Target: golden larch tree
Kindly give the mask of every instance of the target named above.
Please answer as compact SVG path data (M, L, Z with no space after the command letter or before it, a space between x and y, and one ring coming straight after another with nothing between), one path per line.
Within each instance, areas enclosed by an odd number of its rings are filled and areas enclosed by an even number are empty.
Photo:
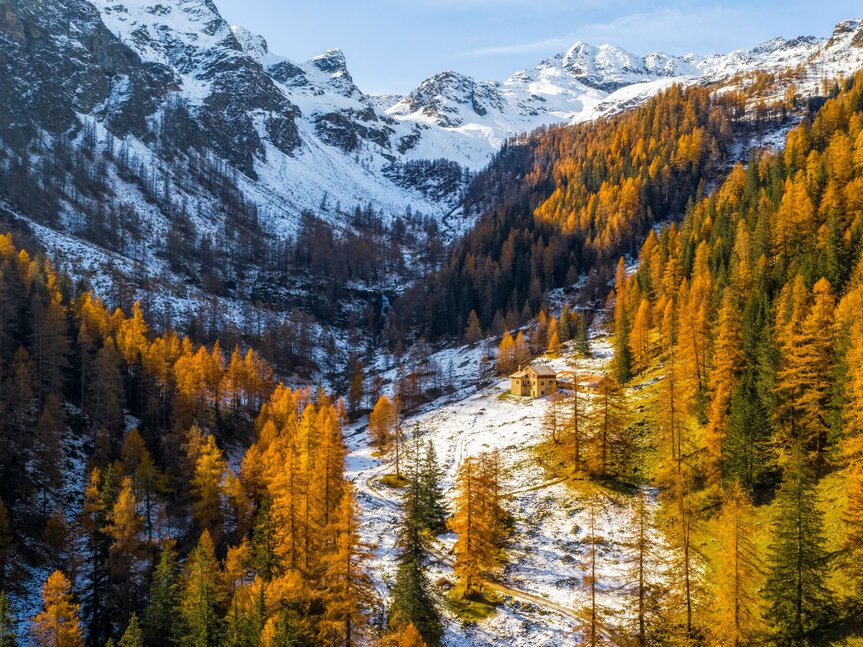
M625 405L625 395L622 388L611 374L605 374L601 378L596 390L589 419L590 425L590 452L589 461L593 472L602 476L618 472L624 465L628 457L626 449L625 430L627 423L627 417Z
M514 369L515 361L514 353L515 349L515 343L513 338L508 330L503 335L500 343L498 347L496 366L497 371L501 373L506 373L510 372Z
M708 356L710 351L712 310L711 304L712 284L708 263L708 246L703 241L697 248L691 282L683 281L678 292L677 322L678 354L681 392L688 409L701 417L704 411L707 384Z
M322 640L328 644L341 644L347 647L361 642L365 617L363 609L368 606L371 584L364 566L370 556L359 533L358 507L352 486L347 486L330 531L333 544L324 561L324 602L325 610L320 632Z
M780 402L777 412L777 419L785 431L785 442L790 444L802 439L808 448L820 455L825 448L827 437L827 424L830 401L835 300L830 285L825 279L821 279L813 286L811 307L802 302L805 297L805 287L801 288L799 279L795 284L790 299L790 309L785 324L777 326L777 340L780 345L782 359L776 387Z
M207 530L218 537L220 532L222 519L221 500L227 466L213 436L207 435L197 455L191 484L194 496L193 507L193 513L199 528Z
M756 525L753 506L740 484L735 482L725 494L720 515L716 522L721 548L717 553L717 560L715 585L716 603L716 620L712 626L712 634L718 645L740 645L749 644L758 631L761 614L759 591L761 584L762 563L755 542Z
M79 618L79 605L74 602L72 598L70 581L59 571L54 571L48 578L42 588L42 595L44 610L34 617L32 623L32 632L34 640L39 647L83 647L84 643L82 630Z
M457 496L455 502L455 513L449 521L449 528L458 535L454 546L455 560L454 569L465 596L472 595L481 580L483 569L490 559L488 537L490 533L487 519L483 519L479 513L480 470L477 460L473 457L468 457L460 464L456 479Z
M111 564L113 574L122 579L129 579L141 556L139 536L143 529L143 520L137 511L137 501L133 490L131 477L124 477L121 486L109 515L105 532L111 537L111 543L109 549L112 559Z
M405 629L401 633L398 643L398 647L427 647L427 643L423 639L419 631L413 623L409 623Z
M548 330L548 341L546 351L549 355L555 357L559 355L561 350L561 343L557 320L553 316L550 320Z
M723 441L728 422L729 410L733 391L738 381L744 363L741 314L739 305L732 288L726 288L717 324L716 344L713 360L713 368L710 375L711 393L709 420L706 431L706 442L708 461L707 469L709 481L716 486L722 478L722 463Z
M386 395L382 395L378 400L369 416L369 432L371 443L383 453L388 451L392 442L396 424L396 412L394 404Z
M503 538L505 513L500 505L500 458L495 454L484 454L479 457L467 457L460 466L456 478L457 497L455 502L456 510L448 523L451 530L457 534L454 550L456 558L454 568L464 596L470 596L479 588L484 574L498 564L498 552Z
M652 323L650 301L644 297L640 303L633 320L631 330L629 334L628 343L631 355L634 372L640 373L648 368L651 358L651 342L650 338Z
M515 338L513 354L515 366L520 367L526 366L531 361L531 353L529 345L525 337L524 333L520 330Z

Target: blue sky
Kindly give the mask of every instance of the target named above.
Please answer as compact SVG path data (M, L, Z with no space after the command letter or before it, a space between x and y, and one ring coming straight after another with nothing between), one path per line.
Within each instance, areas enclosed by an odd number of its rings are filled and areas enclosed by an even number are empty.
M360 88L368 93L408 92L428 76L444 70L455 70L483 79L503 79L516 70L529 67L549 55L565 50L579 39L594 44L609 42L641 54L661 49L675 54L723 51L750 46L774 36L829 35L836 22L845 18L863 17L863 4L858 0L733 0L720 3L683 1L591 0L304 0L214 0L226 19L265 36L272 51L301 62L331 47L344 49L352 75Z

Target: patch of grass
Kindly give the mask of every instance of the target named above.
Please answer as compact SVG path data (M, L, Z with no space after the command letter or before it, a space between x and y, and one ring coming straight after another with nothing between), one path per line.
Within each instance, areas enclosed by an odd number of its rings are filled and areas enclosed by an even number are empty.
M553 444L553 442L549 439L531 447L532 461L543 467L546 478L551 479L569 475L572 471L572 467L564 461L561 455L562 446Z
M513 395L512 395L510 391L506 391L501 393L496 397L500 401L507 401L515 403L522 402L529 399Z
M384 486L391 488L402 488L407 486L409 482L405 475L387 474L378 479L378 482Z
M490 592L475 592L469 596L463 596L463 590L459 587L449 592L446 597L446 604L452 613L465 623L475 623L492 616L497 612L496 608L501 602L498 596Z

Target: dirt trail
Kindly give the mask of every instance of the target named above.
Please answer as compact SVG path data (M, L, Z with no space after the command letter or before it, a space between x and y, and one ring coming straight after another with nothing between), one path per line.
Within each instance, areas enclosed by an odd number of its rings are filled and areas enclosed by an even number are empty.
M570 607L556 603L536 594L510 586L489 578L483 578L482 585L487 589L511 598L536 605L546 610L551 611L579 623L585 620L584 614ZM377 486L376 482L394 463L387 462L374 469L370 475L362 481L362 491L383 506L397 510L400 506L390 493L386 493ZM564 482L567 478L563 477L503 493L505 497L513 496L521 493L543 489ZM453 561L445 552L445 547L439 542L435 541L430 550L431 555L435 561L450 568L453 568Z

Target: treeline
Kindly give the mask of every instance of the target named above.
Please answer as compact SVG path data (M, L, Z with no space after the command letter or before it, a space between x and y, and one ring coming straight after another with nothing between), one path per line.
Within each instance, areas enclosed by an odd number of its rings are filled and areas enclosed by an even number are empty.
M549 316L545 308L540 311L531 326L518 330L514 338L510 330L515 327L506 327L498 347L495 368L504 375L528 364L533 356L545 353L555 357L560 353L564 344L573 339L575 350L587 356L589 350L588 332L590 324L588 314L574 311L565 303L559 317ZM530 335L524 335L526 329Z
M321 323L344 325L349 314L343 304L356 298L369 299L362 291L377 290L394 276L415 280L441 266L445 246L435 219L409 209L395 218L386 218L368 205L334 205L325 195L316 213L296 214L299 225L293 236L272 237L261 221L257 206L245 197L242 178L236 170L201 147L202 138L181 101L166 105L155 141L146 152L88 120L80 130L47 141L26 139L22 133L8 132L0 154L0 197L13 209L40 224L60 230L125 256L138 265L134 276L116 278L130 287L124 291L153 290L160 284L182 293L191 284L213 301L227 297L251 300L260 308L283 312L296 307L313 314ZM204 326L191 325L184 331L200 342L215 340L230 322L217 311ZM164 260L173 275L149 276L153 253ZM435 162L434 168L453 182L462 180L460 171ZM154 213L165 222L164 232L154 237ZM341 224L335 225L320 216L334 213ZM417 166L411 172L411 178L422 170ZM197 337L203 327L208 337ZM117 304L129 309L132 302ZM366 304L373 313L377 304Z
M6 236L0 239L0 405L0 588L17 599L34 584L32 568L54 571L43 587L43 608L29 628L12 623L6 596L0 596L0 634L9 646L28 629L31 640L43 646L180 644L219 645L354 644L368 629L372 590L363 566L368 551L359 539L356 502L351 485L344 479L343 406L322 390L293 390L276 383L271 367L253 351L223 353L218 343L205 348L173 333L153 336L137 306L130 315L109 311L91 294L72 295L69 279L55 273L48 261L31 259Z
M464 188L470 184L472 177L471 172L456 162L442 158L434 160L409 160L392 165L385 169L385 174L397 184L407 189L415 189L431 199L445 202L451 200L460 198Z
M468 235L457 244L438 273L408 290L393 310L390 325L403 331L417 331L429 338L461 334L474 310L484 331L497 319L512 318L523 323L539 312L549 290L574 283L582 273L591 272L582 292L589 298L603 297L615 260L622 253L635 252L647 229L655 222L681 217L689 202L700 198L704 183L715 179L729 164L734 143L751 133L788 118L785 110L756 117L746 113L746 96L734 92L715 94L705 87L672 87L644 105L610 119L540 131L507 144L467 192L465 203L468 210L488 210Z
M656 467L643 474L660 484L664 526L678 560L677 590L685 611L654 631L653 644L676 637L700 644L827 644L860 632L863 544L863 418L861 412L863 373L863 272L863 75L857 73L816 115L788 133L784 151L763 153L734 168L712 194L689 205L683 222L649 233L641 248L638 269L629 276L620 260L614 297L615 371L620 382L659 377L650 413Z

